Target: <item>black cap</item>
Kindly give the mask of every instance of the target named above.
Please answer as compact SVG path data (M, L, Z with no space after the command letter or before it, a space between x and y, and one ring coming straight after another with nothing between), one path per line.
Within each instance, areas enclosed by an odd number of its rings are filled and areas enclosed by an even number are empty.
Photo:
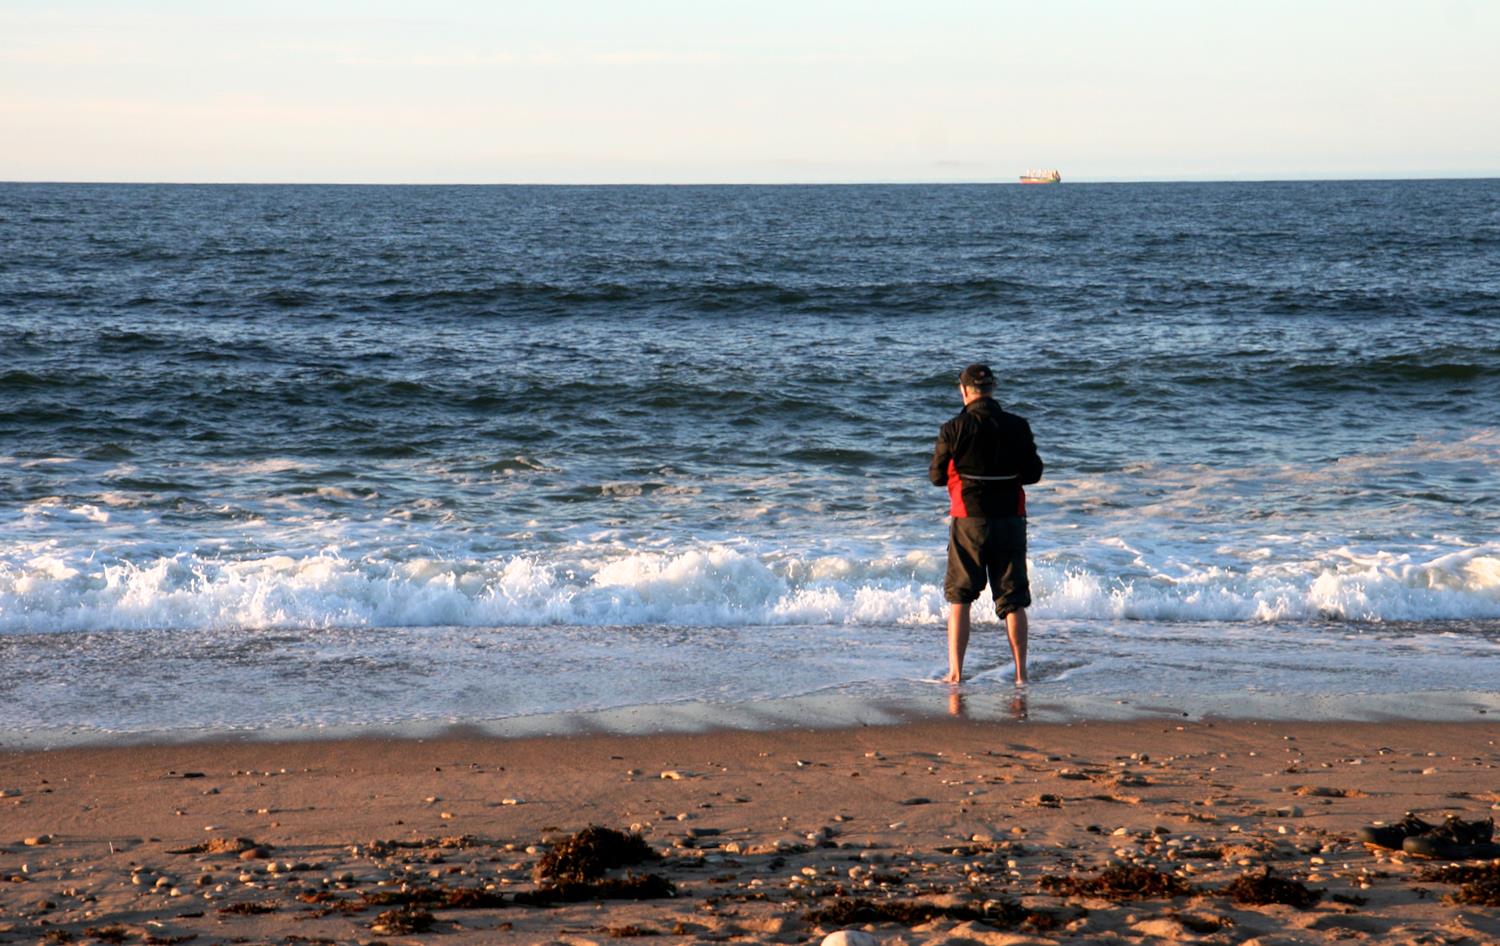
M961 373L959 379L960 384L966 387L981 389L992 388L996 382L995 377L991 369L985 364L976 363L968 365Z

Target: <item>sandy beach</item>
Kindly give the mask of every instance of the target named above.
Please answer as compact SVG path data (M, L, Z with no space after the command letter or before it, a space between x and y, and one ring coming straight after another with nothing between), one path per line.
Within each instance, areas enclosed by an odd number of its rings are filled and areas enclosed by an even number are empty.
M825 730L495 740L456 732L443 738L165 744L0 753L0 939L8 942L577 943L817 942L836 929L863 929L887 944L1188 942L1277 944L1351 942L1476 944L1500 942L1500 916L1470 875L1357 843L1353 832L1374 820L1397 821L1405 811L1488 819L1500 804L1500 726L1493 723L1275 723L1150 720L1070 724L938 722ZM644 847L588 848L610 831L567 840L592 825L642 836ZM1265 892L1288 903L1250 903Z

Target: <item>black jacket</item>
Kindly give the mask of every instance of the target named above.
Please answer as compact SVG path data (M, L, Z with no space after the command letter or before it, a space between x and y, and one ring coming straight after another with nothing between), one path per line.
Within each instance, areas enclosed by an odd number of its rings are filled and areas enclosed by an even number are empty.
M1028 422L1020 416L1006 412L994 399L986 396L972 401L957 415L941 427L930 466L929 474L932 484L947 487L950 495L950 514L955 517L1025 516L1025 493L1022 485L1038 482L1044 470Z

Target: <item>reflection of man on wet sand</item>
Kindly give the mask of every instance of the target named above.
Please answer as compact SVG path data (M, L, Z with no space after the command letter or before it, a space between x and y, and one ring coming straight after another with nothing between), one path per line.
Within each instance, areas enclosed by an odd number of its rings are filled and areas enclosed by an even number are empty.
M1028 624L1025 610L1031 602L1026 564L1025 484L1038 482L1044 469L1027 420L1003 410L991 396L996 380L988 365L972 364L961 373L958 384L965 408L940 429L929 472L933 484L948 487L951 521L944 592L951 609L948 618L949 671L944 682L959 683L970 633L970 606L989 582L998 615L1005 621L1015 664L1017 685L1026 683Z
M1010 718L1019 721L1027 719L1029 715L1026 690L1019 688L1014 691L1007 711ZM963 718L967 715L963 690L957 687L951 687L948 693L948 711L951 716Z

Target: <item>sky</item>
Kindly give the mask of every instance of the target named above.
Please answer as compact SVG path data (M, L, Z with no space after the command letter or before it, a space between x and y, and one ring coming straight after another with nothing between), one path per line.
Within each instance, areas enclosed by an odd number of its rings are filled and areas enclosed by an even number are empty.
M0 180L237 182L592 183L1011 181L1028 168L1059 168L1067 181L1500 176L1500 0L899 0L534 0L384 2L380 0L0 0Z

